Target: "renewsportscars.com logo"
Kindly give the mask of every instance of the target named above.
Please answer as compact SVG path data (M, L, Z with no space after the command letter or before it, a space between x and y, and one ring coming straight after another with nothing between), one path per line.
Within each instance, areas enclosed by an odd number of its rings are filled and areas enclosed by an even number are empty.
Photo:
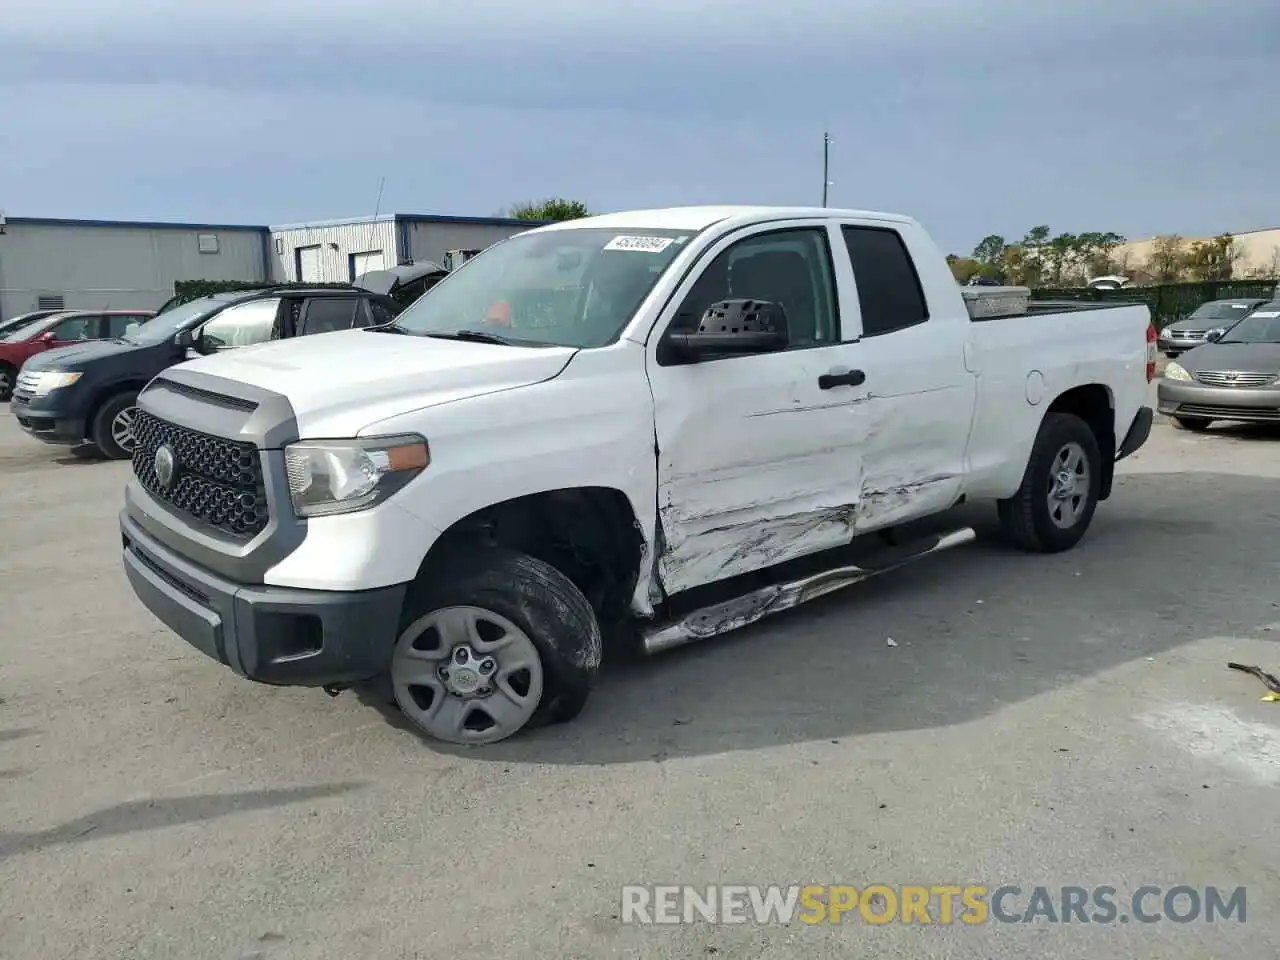
M993 889L979 885L871 885L864 887L808 884L787 886L719 885L700 887L685 885L627 886L622 889L622 923L643 925L714 924L836 924L844 922L962 925L1047 923L1124 924L1246 922L1246 887L1142 886L1125 895L1113 887L1003 885Z

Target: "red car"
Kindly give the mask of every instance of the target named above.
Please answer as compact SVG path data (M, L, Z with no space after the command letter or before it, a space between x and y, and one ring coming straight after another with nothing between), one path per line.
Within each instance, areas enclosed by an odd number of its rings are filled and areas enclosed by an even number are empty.
M9 400L18 372L29 358L46 350L90 340L114 339L123 336L129 327L146 322L156 314L150 310L99 310L95 311L65 311L37 319L0 338L0 401Z

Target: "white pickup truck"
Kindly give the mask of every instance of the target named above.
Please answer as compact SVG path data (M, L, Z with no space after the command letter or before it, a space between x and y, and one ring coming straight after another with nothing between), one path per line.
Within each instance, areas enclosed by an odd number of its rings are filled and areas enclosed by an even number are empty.
M714 635L972 537L952 520L958 503L992 500L1014 545L1045 553L1073 547L1112 488L1114 464L1146 442L1153 414L1144 403L1154 370L1155 336L1145 305L1063 305L975 319L937 246L910 217L820 208L699 207L611 214L533 229L485 250L385 326L225 351L164 370L139 394L132 478L120 516L126 573L140 600L176 633L241 676L267 684L369 689L390 697L423 733L454 743L494 743L538 722L568 720L582 709L606 648L638 637L647 652Z

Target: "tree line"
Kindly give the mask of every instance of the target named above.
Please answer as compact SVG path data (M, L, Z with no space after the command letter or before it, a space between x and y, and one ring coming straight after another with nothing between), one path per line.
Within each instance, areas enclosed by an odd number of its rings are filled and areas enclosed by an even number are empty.
M1138 283L1169 283L1185 281L1219 281L1235 279L1243 253L1235 237L1225 233L1208 240L1190 241L1178 235L1163 235L1152 240L1145 258L1123 249L1127 238L1115 232L1053 233L1046 224L1030 229L1022 239L1011 243L1000 235L990 235L982 239L967 258L951 254L946 258L956 279L963 284L976 277L1007 284L1032 287L1082 285L1097 277L1123 275ZM1251 271L1270 278L1280 272L1280 262L1269 266Z

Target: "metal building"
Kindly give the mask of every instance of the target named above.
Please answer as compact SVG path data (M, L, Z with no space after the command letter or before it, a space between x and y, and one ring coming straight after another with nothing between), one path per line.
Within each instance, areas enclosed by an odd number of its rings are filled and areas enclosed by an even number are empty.
M37 309L157 308L173 295L175 280L269 280L275 265L270 231L264 226L29 218L0 218L0 320Z
M281 281L328 282L350 282L363 273L404 263L428 261L444 263L447 251L459 249L482 249L517 233L539 226L542 222L502 218L392 214L382 216L292 224L272 227L275 269L273 279Z

